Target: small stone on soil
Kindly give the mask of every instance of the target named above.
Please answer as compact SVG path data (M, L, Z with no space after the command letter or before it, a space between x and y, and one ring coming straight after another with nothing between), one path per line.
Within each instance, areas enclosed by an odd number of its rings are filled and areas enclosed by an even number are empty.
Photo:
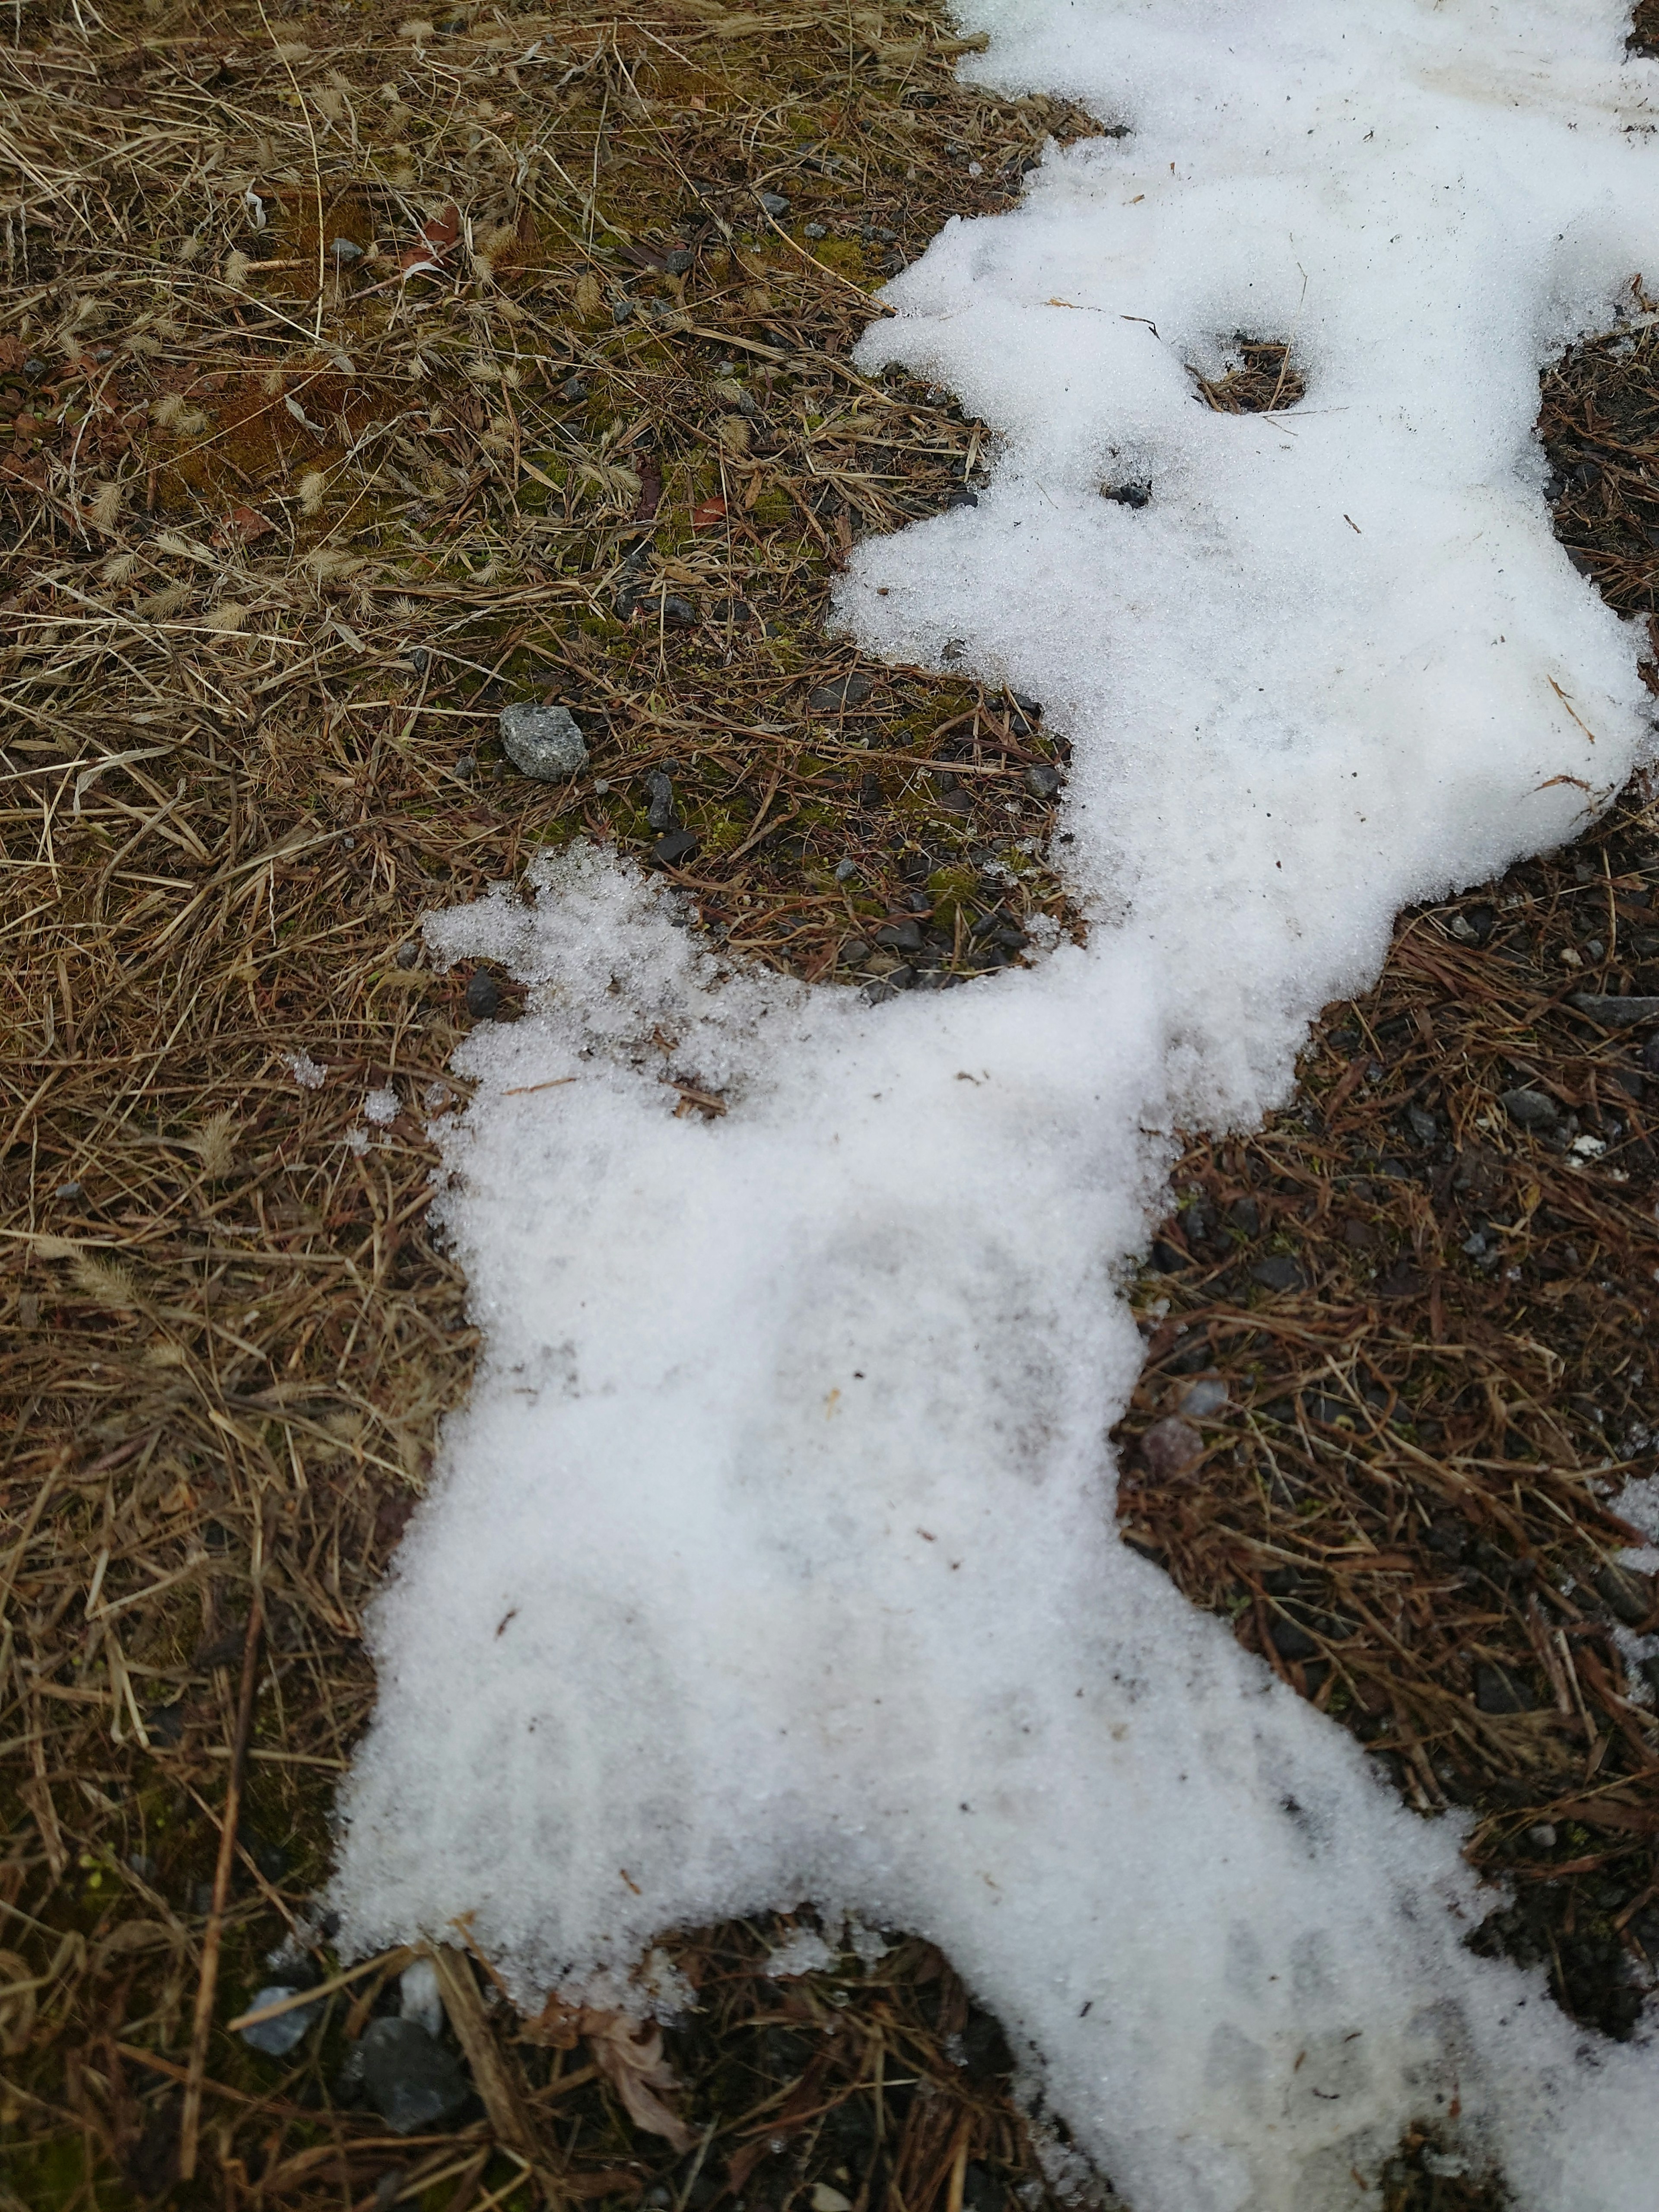
M474 1019L494 1019L500 1007L500 991L495 979L487 970L480 969L474 973L467 984L465 1000L466 1010Z
M653 858L664 866L676 866L697 852L699 842L694 833L684 829L677 829L662 837L653 848Z
M1510 1120L1522 1128L1546 1129L1553 1127L1559 1118L1559 1110L1555 1102L1545 1093L1519 1087L1502 1093L1500 1101Z
M808 696L808 709L813 713L837 714L861 704L869 698L873 688L872 679L860 673L855 672L831 684L817 688Z
M1301 1267L1294 1257L1286 1254L1273 1254L1267 1256L1250 1269L1251 1279L1273 1292L1286 1292L1305 1288L1305 1278Z
M321 2002L299 2007L267 2021L252 2023L240 2031L243 2039L253 2049L273 2057L284 2057L297 2048L322 2011ZM273 1984L259 1990L245 2009L253 2012L297 1993L291 1984Z
M1501 1715L1524 1712L1534 1709L1534 1700L1525 1686L1504 1669L1494 1664L1480 1664L1475 1668L1475 1696L1478 1710L1488 1714Z
M1024 779L1025 788L1033 798L1042 801L1052 799L1060 789L1062 780L1060 772L1050 765L1037 764L1027 769Z
M1185 1473L1201 1457L1204 1447L1201 1434L1186 1419L1172 1416L1152 1425L1141 1439L1140 1452L1147 1473L1156 1480L1168 1480Z
M1224 1409L1229 1402L1228 1385L1217 1376L1201 1376L1190 1383L1179 1394L1180 1413L1190 1421L1204 1419Z
M567 708L520 702L503 708L499 718L499 728L507 757L529 777L547 781L566 781L579 772L589 757L581 731Z
M456 2115L469 2094L468 2085L454 2057L414 2020L384 2015L373 2021L359 2043L362 2084L371 2103L393 2133L406 2135L428 2129Z
M877 932L876 941L878 945L896 951L915 951L921 949L923 940L920 926L914 920L884 925Z

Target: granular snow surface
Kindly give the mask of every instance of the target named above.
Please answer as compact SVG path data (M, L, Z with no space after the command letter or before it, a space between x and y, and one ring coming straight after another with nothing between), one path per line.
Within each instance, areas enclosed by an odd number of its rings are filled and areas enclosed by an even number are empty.
M841 615L867 650L967 668L1037 695L1076 748L1061 850L1093 931L1027 972L882 1006L723 969L647 882L592 851L427 927L440 958L495 957L532 985L527 1018L475 1031L461 1058L480 1091L449 1138L447 1210L487 1350L372 1627L381 1705L348 1788L337 1901L359 1947L470 1923L520 1992L617 1987L664 1928L804 1899L936 1940L1005 2024L1051 2105L1139 2212L1342 2212L1415 2117L1480 2165L1494 2158L1529 2212L1649 2212L1659 2170L1659 2057L1576 2032L1530 1977L1462 1948L1489 1904L1460 1860L1456 1825L1404 1812L1349 1741L1115 1539L1107 1431L1132 1389L1141 1345L1115 1285L1157 1213L1175 1125L1248 1121L1282 1096L1310 1015L1375 975L1396 908L1570 836L1648 744L1635 634L1609 613L1552 538L1534 429L1540 368L1659 264L1654 66L1623 58L1626 15L1608 0L975 0L988 83L1068 94L1128 133L1051 152L1017 213L949 228L896 284L860 357L932 374L1000 432L994 481L978 504L860 549L840 592ZM1226 417L1195 404L1189 367L1214 374L1237 332L1292 341L1307 397L1282 414ZM676 1116L667 1073L726 1099L726 1117ZM1148 482L1139 510L1100 494Z

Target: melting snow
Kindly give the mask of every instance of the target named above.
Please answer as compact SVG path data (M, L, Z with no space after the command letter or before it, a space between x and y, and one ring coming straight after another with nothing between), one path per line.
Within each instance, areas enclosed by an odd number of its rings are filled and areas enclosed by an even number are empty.
M1539 368L1659 260L1650 64L1622 60L1626 13L1607 1L976 0L988 82L1068 93L1130 133L1051 154L1017 214L949 228L898 283L860 358L897 358L951 386L1000 432L994 483L977 505L862 549L842 591L842 614L869 649L969 667L1041 696L1076 747L1064 850L1095 933L1027 973L880 1007L721 969L647 884L593 853L543 866L531 887L429 921L434 956L499 959L532 986L526 1019L477 1030L459 1059L478 1094L443 1136L459 1189L444 1202L488 1352L373 1625L381 1708L348 1790L337 1899L358 1945L437 1932L462 1911L524 1995L621 1973L664 1927L802 1900L936 1939L1003 2021L1051 2102L1139 2212L1340 2212L1414 2116L1437 2121L1455 2158L1498 2158L1531 2212L1638 2212L1659 2165L1659 2067L1572 2031L1530 1977L1461 1948L1487 1903L1459 1860L1457 1826L1401 1810L1354 1747L1115 1539L1105 1433L1132 1388L1141 1346L1113 1285L1146 1232L1176 1121L1249 1119L1282 1095L1309 1015L1375 973L1396 908L1569 836L1647 744L1637 644L1552 540L1533 430ZM1282 415L1224 417L1195 404L1188 367L1215 372L1237 331L1292 340L1307 398ZM726 1098L724 1119L676 1118L669 1072ZM1152 487L1139 509L1100 496L1128 481Z

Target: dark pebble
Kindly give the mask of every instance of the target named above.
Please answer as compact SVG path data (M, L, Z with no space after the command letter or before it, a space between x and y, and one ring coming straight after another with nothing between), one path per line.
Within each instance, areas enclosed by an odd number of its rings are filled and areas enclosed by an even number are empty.
M1149 504L1151 497L1151 485L1140 481L1114 487L1103 488L1103 495L1109 501L1132 509L1142 509Z
M1042 704L1029 696L1012 691L1010 695L1016 707L1034 722L1041 720L1043 712Z
M588 387L580 376L573 375L561 386L559 397L569 404L585 400L588 396Z
M659 772L647 775L645 782L648 797L647 823L653 831L664 833L679 827L675 811L672 779L665 774Z
M1254 1199L1247 1197L1236 1201L1228 1207L1226 1217L1228 1223L1248 1238L1254 1238L1259 1234L1261 1226L1259 1207Z
M1504 1715L1533 1711L1535 1701L1525 1685L1503 1668L1494 1664L1480 1664L1475 1668L1475 1698L1478 1709L1486 1714Z
M840 959L843 964L858 965L868 957L871 948L867 943L858 939L851 939L844 942L840 950Z
M1305 1277L1297 1261L1291 1255L1275 1254L1267 1255L1250 1268L1251 1279L1273 1292L1288 1292L1305 1288Z
M923 940L922 933L918 922L908 920L884 925L876 933L876 942L878 945L892 950L908 951L920 951Z
M469 2096L468 2084L453 2055L413 2020L386 2016L373 2020L358 2045L363 2090L389 2129L400 2136L423 2130L455 2116Z
M411 939L398 946L393 957L395 964L401 969L408 970L418 965L421 948Z
M760 205L767 214L775 219L780 219L789 212L791 203L787 197L771 191L763 191L758 196Z
M977 494L970 489L960 488L950 493L946 501L947 509L968 507L976 507L979 502Z
M1054 798L1061 788L1062 778L1059 771L1050 764L1038 763L1027 769L1023 780L1027 792L1036 799L1045 801Z
M862 704L870 697L873 688L872 679L862 673L854 672L831 684L818 687L810 693L807 702L809 710L816 713L837 714Z
M1616 1618L1632 1626L1648 1620L1654 1609L1654 1587L1650 1579L1617 1563L1606 1560L1589 1577L1593 1586Z
M1587 993L1574 994L1572 1004L1593 1020L1607 1028L1628 1028L1659 1023L1659 996L1620 996Z
M1188 1256L1182 1249L1159 1237L1153 1242L1152 1255L1153 1267L1160 1273L1170 1273L1182 1272L1190 1264Z
M672 830L659 840L653 851L653 858L663 866L677 866L696 854L700 842L693 832L682 828Z
M1290 1663L1299 1663L1318 1656L1320 1648L1315 1638L1296 1622L1280 1616L1274 1616L1270 1621L1268 1632L1275 1650L1280 1658Z
M465 1002L467 1012L475 1019L494 1019L500 1007L500 990L495 979L487 970L478 969L470 979L466 988Z
M1440 1126L1434 1115L1415 1105L1410 1105L1406 1109L1406 1119L1413 1134L1424 1144L1435 1142L1441 1134Z
M1517 1088L1501 1093L1500 1101L1510 1120L1519 1127L1530 1129L1553 1128L1559 1119L1559 1110L1554 1100L1544 1093L1524 1088Z
M690 270L695 260L695 252L685 249L672 249L664 256L664 270L672 276L684 276Z

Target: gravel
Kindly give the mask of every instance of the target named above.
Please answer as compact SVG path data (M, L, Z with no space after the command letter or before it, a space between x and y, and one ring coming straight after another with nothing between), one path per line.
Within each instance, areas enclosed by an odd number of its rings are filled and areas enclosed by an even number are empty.
M467 1012L476 1020L494 1019L500 1007L500 990L495 979L487 970L478 969L470 979L466 988L465 1001Z

